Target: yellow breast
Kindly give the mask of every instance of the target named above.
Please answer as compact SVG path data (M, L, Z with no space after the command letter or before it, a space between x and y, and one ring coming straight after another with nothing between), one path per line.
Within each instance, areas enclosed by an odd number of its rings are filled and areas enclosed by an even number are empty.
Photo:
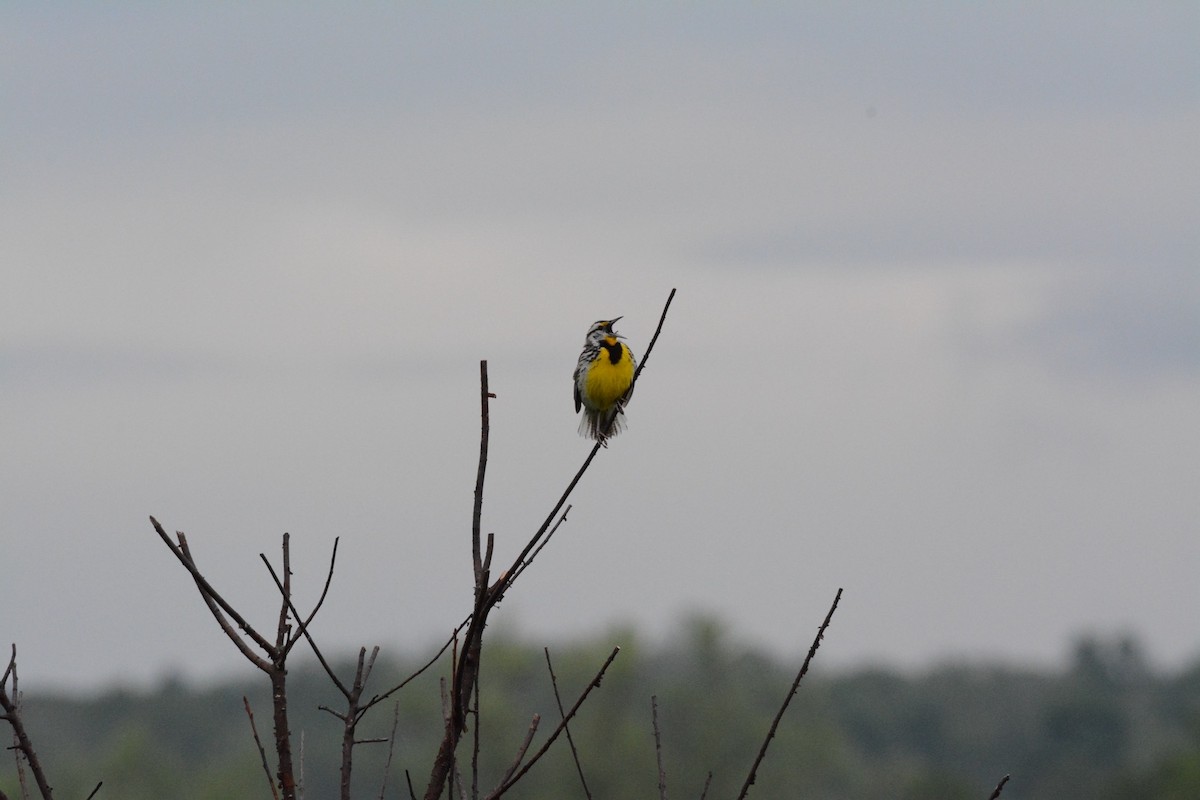
M628 347L621 343L621 357L617 363L613 364L606 349L602 348L599 357L592 362L588 370L582 393L585 405L596 410L606 410L612 407L625 393L632 381L634 370L633 362Z

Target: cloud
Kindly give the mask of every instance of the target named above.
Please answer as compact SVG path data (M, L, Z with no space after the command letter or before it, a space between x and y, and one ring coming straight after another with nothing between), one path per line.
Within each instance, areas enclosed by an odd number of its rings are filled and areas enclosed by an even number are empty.
M150 538L145 513L189 531L228 583L271 603L254 559L288 529L324 562L323 536L342 535L348 588L330 608L329 630L350 646L382 635L361 608L396 609L387 637L429 637L459 620L418 611L470 574L461 558L478 442L478 360L488 358L496 398L487 520L506 552L541 518L587 450L575 435L568 379L588 322L615 314L640 355L670 287L680 290L623 435L577 496L578 508L527 596L505 601L537 633L626 618L663 631L681 609L703 603L765 641L847 585L845 659L877 655L908 662L990 649L1047 660L1076 628L1136 623L1172 659L1195 647L1182 611L1196 605L1190 429L1197 395L1196 170L1198 55L1190 6L926 6L480 7L58 9L24 5L0 9L0 98L10 115L0 188L0 378L7 397L0 475L11 490L0 529L5 554L25 568L0 590L0 607L26 609L14 629L32 674L55 676L77 643L124 624L136 646L106 655L94 678L155 673L164 660L225 669L221 643ZM45 575L98 600L80 610ZM135 633L170 628L169 643Z

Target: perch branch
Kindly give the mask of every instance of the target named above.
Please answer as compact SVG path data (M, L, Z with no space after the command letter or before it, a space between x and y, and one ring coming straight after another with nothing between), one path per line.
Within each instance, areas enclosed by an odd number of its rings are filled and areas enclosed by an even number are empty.
M598 444L604 446L609 434L619 415L624 413L624 408L633 394L634 388L662 329L668 309L677 291L672 287L655 331L640 362L635 371L629 386L616 404L616 413L607 419L598 439Z

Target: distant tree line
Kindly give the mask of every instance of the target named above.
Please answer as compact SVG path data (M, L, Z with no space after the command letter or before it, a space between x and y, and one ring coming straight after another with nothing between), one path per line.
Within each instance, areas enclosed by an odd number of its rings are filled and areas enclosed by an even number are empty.
M1011 773L1003 798L1094 798L1098 800L1193 800L1200 796L1200 661L1175 674L1156 674L1133 639L1083 639L1075 647L1069 668L1053 672L980 665L947 666L915 674L880 668L812 672L806 679L757 777L754 796L906 800L985 799L998 774ZM657 772L648 698L657 696L664 768L671 797L699 798L711 770L707 797L735 797L757 740L775 712L793 667L732 643L713 620L697 619L684 624L675 642L651 647L630 631L616 631L595 642L550 647L558 685L570 694L591 678L614 639L623 652L608 670L598 700L570 726L593 797L620 800L656 796ZM219 800L268 796L243 707L244 695L254 707L270 707L262 685L242 680L202 688L169 679L152 691L116 690L85 699L38 694L25 697L27 724L55 775L57 797L83 798L102 777L102 795L127 800ZM487 774L504 769L534 709L549 719L558 714L542 647L498 638L490 644L482 719L508 747L493 748L480 767ZM303 776L301 790L309 799L337 796L339 728L317 706L335 703L338 696L311 661L292 674L293 724ZM402 768L430 762L441 738L438 677L429 673L401 697L387 798L407 797ZM531 800L584 797L570 752L565 748L548 752L535 779L515 787L511 796ZM376 780L355 796L379 797L388 746L361 745L358 769ZM411 674L419 659L378 663L384 682ZM387 737L394 720L386 714L364 721L363 739ZM18 796L12 779L0 784L10 797Z

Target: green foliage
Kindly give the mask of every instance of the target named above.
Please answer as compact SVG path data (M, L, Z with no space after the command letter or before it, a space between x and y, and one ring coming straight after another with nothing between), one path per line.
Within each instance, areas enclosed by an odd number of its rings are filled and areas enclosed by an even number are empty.
M950 666L914 676L877 668L839 673L816 670L804 680L760 770L750 797L983 799L1004 773L1013 776L1002 798L1087 797L1112 800L1200 798L1200 665L1177 676L1154 676L1131 641L1081 641L1069 670L1054 674L979 666ZM735 797L798 665L783 664L730 643L726 630L709 619L683 623L677 639L649 649L626 631L619 639L550 649L564 706L571 706L616 643L624 649L570 728L593 796L607 800L657 796L657 775L649 697L657 695L668 786L672 797L698 797L711 770L710 798ZM150 692L114 691L87 700L35 695L25 697L24 717L59 797L83 797L102 779L101 800L267 798L270 794L241 702L248 697L269 759L273 756L270 706L266 683L251 674L245 681L196 690L171 680ZM560 720L541 648L499 636L485 645L482 662L481 788L492 788L516 753L535 713L541 714L535 750ZM317 706L339 707L340 699L312 664L289 675L294 750L303 749L305 797L336 797L340 722ZM447 669L441 664L397 694L399 726L387 798L407 797L403 771L409 769L420 795L442 728L439 683ZM517 800L583 798L567 741L562 738L510 796ZM378 797L388 745L362 743L355 752L355 797ZM389 735L395 707L389 702L374 709L358 731L360 740ZM371 688L381 692L415 670L419 660L378 664ZM0 769L0 789L19 797L11 768ZM344 676L353 670L349 660L338 668ZM470 739L459 752L469 760Z

